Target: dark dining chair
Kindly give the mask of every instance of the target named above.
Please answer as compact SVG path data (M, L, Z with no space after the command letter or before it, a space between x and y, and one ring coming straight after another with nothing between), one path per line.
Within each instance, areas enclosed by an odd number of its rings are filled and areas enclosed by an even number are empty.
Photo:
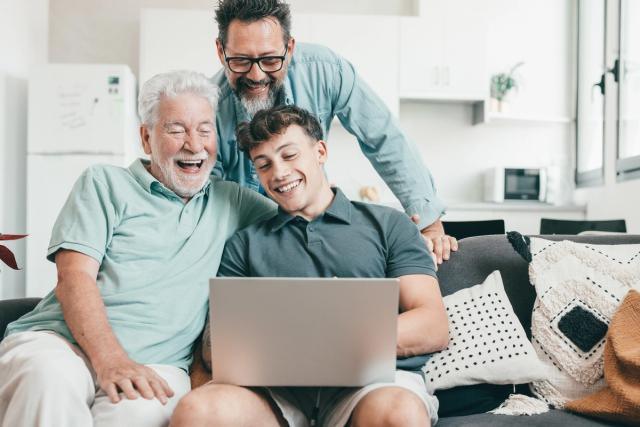
M542 218L540 224L540 234L562 234L575 235L585 231L593 231L626 232L626 222L624 219L606 220L570 220L558 219Z
M454 237L459 240L468 237L486 235L501 234L505 234L505 227L504 220L499 219L497 220L460 221L443 221L444 230L446 234Z

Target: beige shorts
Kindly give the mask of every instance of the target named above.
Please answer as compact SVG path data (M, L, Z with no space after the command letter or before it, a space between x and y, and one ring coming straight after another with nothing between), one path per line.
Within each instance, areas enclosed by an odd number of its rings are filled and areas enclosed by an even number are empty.
M437 414L439 404L437 398L427 392L423 376L419 373L397 370L395 382L371 384L360 388L334 387L278 387L266 388L269 394L279 409L290 427L311 427L311 420L317 418L316 426L338 427L346 425L354 409L361 399L372 391L384 387L401 387L414 393L423 401L431 420L431 426L435 425L438 419Z

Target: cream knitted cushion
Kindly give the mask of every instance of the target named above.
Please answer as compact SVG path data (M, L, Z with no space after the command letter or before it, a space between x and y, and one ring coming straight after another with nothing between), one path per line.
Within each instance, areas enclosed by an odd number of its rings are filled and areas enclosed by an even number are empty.
M532 237L530 244L532 259L529 269L531 283L535 286L537 295L532 314L532 344L539 357L547 367L547 380L532 382L531 387L533 394L554 406L561 407L569 400L577 399L600 389L603 385L603 350L608 324L627 292L632 288L640 289L640 245L594 245L564 241L558 242Z

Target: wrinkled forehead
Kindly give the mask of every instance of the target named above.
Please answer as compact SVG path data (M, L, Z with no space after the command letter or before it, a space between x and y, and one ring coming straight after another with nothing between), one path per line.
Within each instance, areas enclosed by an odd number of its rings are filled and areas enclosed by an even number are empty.
M197 94L187 92L175 95L162 95L157 106L157 121L161 123L179 122L184 123L205 123L203 122L215 123L215 112L207 98Z

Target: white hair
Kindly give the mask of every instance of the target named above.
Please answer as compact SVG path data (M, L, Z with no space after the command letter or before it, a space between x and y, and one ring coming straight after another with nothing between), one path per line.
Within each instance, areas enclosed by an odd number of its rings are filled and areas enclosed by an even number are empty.
M186 70L180 70L157 74L145 82L141 87L138 98L138 113L142 124L150 127L154 126L158 119L158 107L162 97L174 97L184 93L190 93L202 97L207 100L215 114L218 98L218 87L214 84L204 75L198 72Z

